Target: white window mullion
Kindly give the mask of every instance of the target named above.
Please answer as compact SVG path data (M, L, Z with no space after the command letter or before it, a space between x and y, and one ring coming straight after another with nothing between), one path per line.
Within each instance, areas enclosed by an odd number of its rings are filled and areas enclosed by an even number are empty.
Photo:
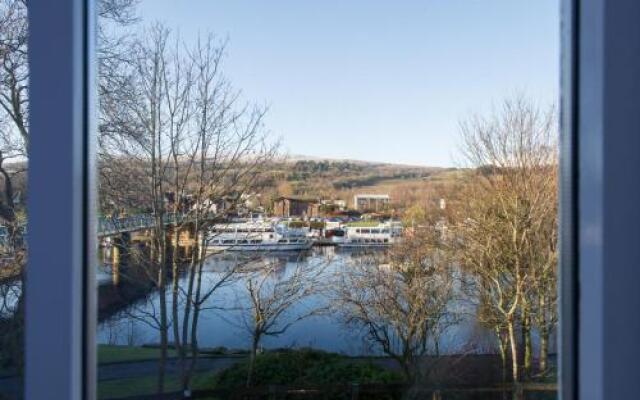
M92 125L90 97L92 87L88 34L93 25L88 23L92 7L88 7L89 0L28 0L30 34L29 47L30 77L30 117L31 139L29 154L29 200L28 204L29 232L29 254L26 285L26 322L25 393L28 400L52 399L71 400L95 397L93 386L95 370L92 326L95 319L93 300L95 293L90 274L92 257L91 190L91 143L89 139Z

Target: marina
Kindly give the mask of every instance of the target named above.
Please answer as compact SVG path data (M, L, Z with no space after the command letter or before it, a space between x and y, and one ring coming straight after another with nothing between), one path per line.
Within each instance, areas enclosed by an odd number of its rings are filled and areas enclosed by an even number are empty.
M398 221L391 220L383 222L375 220L367 221L341 221L322 219L317 218L313 221L287 220L273 218L271 219L262 219L216 225L211 229L207 242L207 253L214 253L225 251L298 251L307 250L314 246L337 246L347 248L387 247L399 242L403 233L402 224Z

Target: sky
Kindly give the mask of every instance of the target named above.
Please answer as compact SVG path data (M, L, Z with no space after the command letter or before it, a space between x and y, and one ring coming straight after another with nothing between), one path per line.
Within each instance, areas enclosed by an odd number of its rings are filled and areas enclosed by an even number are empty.
M224 73L246 100L270 106L265 125L274 137L282 138L283 151L293 155L352 159L434 166L455 166L460 121L475 113L488 113L505 98L524 93L542 106L557 104L559 93L559 0L324 0L320 1L282 0L142 0L138 11L143 22L162 21L188 41L212 33L229 41Z

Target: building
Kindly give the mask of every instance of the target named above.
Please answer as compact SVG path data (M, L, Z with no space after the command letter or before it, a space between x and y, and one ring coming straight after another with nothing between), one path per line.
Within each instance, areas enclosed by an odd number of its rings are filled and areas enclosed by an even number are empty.
M283 217L302 217L304 218L315 217L319 216L320 202L314 199L310 199L291 197L280 197L274 200L273 209L274 216Z
M389 195L385 194L359 194L354 196L354 208L359 211L376 211L374 212L384 211L388 208L390 199Z
M166 212L172 212L176 210L176 202L178 203L177 208L179 212L186 212L193 207L195 203L193 195L189 194L182 194L178 196L173 192L166 192L164 193Z
M345 210L347 205L345 200L339 199L324 199L320 201L320 212L324 215L334 215Z
M193 204L192 209L194 211L199 209L202 212L206 213L217 214L218 212L218 204L212 200L210 199L204 199L200 204L196 203Z
M321 205L329 207L333 207L340 211L345 210L347 205L345 200L339 199L325 199L321 200Z

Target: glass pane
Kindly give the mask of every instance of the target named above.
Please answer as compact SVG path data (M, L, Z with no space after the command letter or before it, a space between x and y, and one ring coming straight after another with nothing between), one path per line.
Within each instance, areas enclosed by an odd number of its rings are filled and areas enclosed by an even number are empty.
M26 187L28 160L27 148L29 137L28 112L29 108L27 42L28 35L26 2L19 0L1 0L0 5L0 398L14 399L21 397L24 362L24 308L25 302L23 288L25 267L27 257L26 238L27 234Z
M557 2L461 1L343 2L202 2L102 0L100 4L99 260L97 264L99 304L99 398L133 398L167 393L203 398L316 398L553 399L557 397L557 124L559 21Z

